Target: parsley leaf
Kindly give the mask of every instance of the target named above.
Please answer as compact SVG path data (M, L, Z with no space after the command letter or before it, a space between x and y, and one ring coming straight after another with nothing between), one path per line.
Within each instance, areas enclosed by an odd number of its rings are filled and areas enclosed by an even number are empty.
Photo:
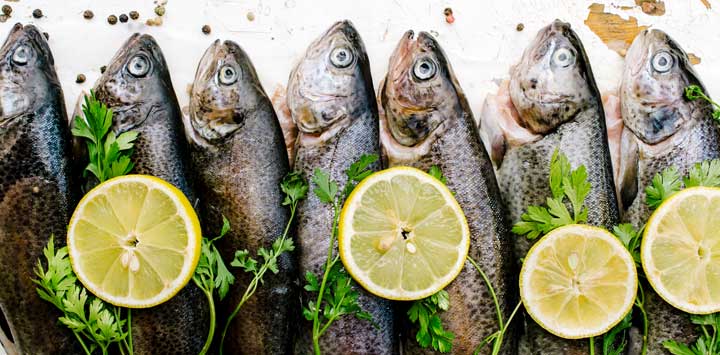
M443 174L441 170L437 165L434 165L429 168L428 173L430 175L434 177L440 181L444 184L447 185L447 180L446 178Z
M662 343L664 347L673 354L678 355L720 355L720 335L718 332L720 329L720 314L714 313L706 315L690 315L691 323L698 325L699 336L693 345L689 345L683 344L673 340L669 340Z
M348 179L343 191L342 197L343 199L347 198L357 184L358 183L368 176L372 174L373 170L370 170L370 166L378 160L378 156L375 154L363 154L358 161L352 164L345 172Z
M632 225L628 223L624 223L617 226L613 227L613 233L623 244L631 254L637 267L641 267L640 250L642 230L638 231Z
M586 222L588 211L584 204L585 200L591 190L591 185L587 180L586 168L582 165L573 171L567 157L556 149L551 159L549 183L553 197L546 197L546 206L529 206L527 212L522 215L520 220L512 227L512 232L519 235L524 235L529 239L534 239L551 231L556 228L569 224ZM572 215L564 201L567 198L572 208Z
M337 183L331 180L328 173L320 169L316 169L312 178L312 182L315 184L316 188L313 189L313 191L320 201L324 203L333 203L334 200L337 194L338 188Z
M710 103L714 108L712 114L713 119L720 122L720 104L715 102L706 95L701 87L697 85L690 85L684 89L685 96L688 100L692 101L700 99L704 100Z
M84 117L75 116L72 132L74 136L85 138L88 152L88 164L84 172L86 177L88 171L100 182L104 181L117 176L128 174L134 166L130 159L134 142L138 138L138 133L133 131L123 133L118 136L110 130L113 112L106 105L99 101L91 90L90 96L85 96L82 108Z
M452 351L452 342L455 336L452 332L444 330L438 312L445 311L449 308L449 294L444 290L442 290L424 299L414 301L412 305L407 312L409 320L413 323L417 323L419 327L416 336L416 340L421 347L426 348L430 347L434 350L442 353L446 353Z
M689 168L688 176L683 178L683 180L685 187L706 186L720 186L720 159L715 159L711 160L707 160L696 164L690 169Z
M680 174L676 167L670 167L659 173L654 176L650 185L646 187L646 204L652 209L657 208L663 201L682 188L682 182Z
M126 328L130 318L130 313L128 309L127 320L122 317L120 308L110 305L91 295L78 283L69 260L67 246L56 250L53 235L43 251L47 269L39 259L34 270L36 277L33 281L37 286L37 291L40 298L52 304L64 314L58 320L76 334L77 339L86 353L90 354L94 348L99 348L105 355L113 344L117 345L121 352L126 351L132 353L132 346L129 340L129 332Z
M627 334L628 330L632 325L632 312L629 312L620 322L609 331L603 335L603 339L602 343L603 349L602 355L619 355L623 354L628 343L627 340ZM621 338L618 340L618 335Z

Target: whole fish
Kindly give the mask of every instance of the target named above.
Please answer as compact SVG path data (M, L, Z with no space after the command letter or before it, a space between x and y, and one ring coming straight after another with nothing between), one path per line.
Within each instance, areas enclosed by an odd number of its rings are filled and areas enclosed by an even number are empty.
M116 54L94 86L95 97L113 110L112 130L117 134L132 130L139 133L131 159L135 165L132 173L152 175L164 179L182 190L190 201L195 202L189 179L188 144L184 134L183 121L164 57L158 45L150 35L133 34ZM156 307L132 311L133 346L135 354L197 354L202 348L207 332L209 315L207 302L201 290L192 281L172 299Z
M551 157L556 149L565 154L574 168L582 164L587 168L588 178L592 188L586 200L589 224L610 227L618 223L619 215L616 199L610 155L606 135L605 119L601 100L585 50L580 40L569 24L557 20L541 29L518 63L511 70L511 80L503 84L497 96L488 96L480 120L481 133L495 163L498 182L512 224L516 224L529 205L543 205L548 197L552 196L548 181ZM525 333L521 340L521 352L536 354L588 354L588 340L577 341L561 339L543 330L527 316ZM518 261L524 257L533 242L522 236L515 236L515 257Z
M41 258L44 264L43 249L53 234L56 248L64 245L67 224L76 201L70 166L70 132L66 124L67 119L62 90L55 71L53 57L46 39L35 26L18 24L13 26L7 39L0 49L0 251L0 307L9 327L15 351L20 354L65 354L82 353L71 331L57 321L62 314L51 304L41 299L32 280L36 278L33 269Z
M206 51L198 67L191 92L189 121L186 125L191 141L191 155L206 236L218 236L223 223L222 215L230 221L231 229L219 242L219 249L225 261L233 260L236 250L248 249L255 256L261 247L271 250L273 241L281 236L289 219L288 209L282 207L283 196L280 189L280 183L289 170L283 134L271 103L260 83L253 65L244 50L234 42L216 40ZM293 331L298 309L296 279L297 268L294 257L284 252L278 260L279 274L268 273L254 296L247 301L230 326L224 344L224 352L231 354L286 354L291 352ZM237 280L219 307L219 314L226 316L232 313L252 279L251 275L238 268L230 268ZM221 317L219 324L224 327L226 319Z
M497 295L503 319L508 319L515 303L517 291L514 281L512 250L499 193L491 162L479 138L471 110L445 54L436 40L426 32L420 32L415 40L413 31L407 31L391 56L387 75L379 89L380 126L383 157L386 166L407 165L427 171L432 166L438 166L447 180L447 185L454 193L467 218L471 234L470 255L487 275ZM461 273L446 289L450 299L450 309L440 313L444 328L454 333L452 354L471 354L485 338L499 329L497 312L492 297L480 273L467 261ZM418 347L414 332L403 339L403 354L431 353ZM501 354L516 354L513 336L507 336ZM403 313L398 316L407 320L407 316ZM491 352L488 345L483 353Z
M618 176L616 180L624 208L623 219L638 228L643 226L652 212L646 204L645 189L656 174L673 165L683 174L697 162L720 157L720 138L717 127L712 118L712 105L703 100L689 101L684 98L684 88L689 85L703 86L693 69L686 54L680 46L663 31L653 29L643 31L636 37L628 51L619 93L623 125L622 133L613 135L609 139L618 141L619 153L614 161ZM669 305L647 286L645 306L649 319L648 354L670 354L661 344L670 339L685 343L693 342L696 337L695 326L689 321L689 316Z
M316 169L323 169L341 188L347 182L345 171L364 154L379 154L378 116L368 58L362 41L354 26L347 20L336 23L310 45L305 55L291 73L288 85L287 101L291 114L299 129L295 168L309 178ZM397 354L397 346L392 307L389 301L373 296L359 286L353 285L359 293L358 302L361 308L371 314L375 325L368 321L349 316L343 317L333 323L320 340L320 348L326 354ZM333 217L333 206L322 203L315 194L309 193L308 198L299 204L297 230L300 274L311 272L321 277L327 257L328 244L331 236ZM298 354L312 353L311 322L303 321L295 349ZM302 293L303 305L315 300L316 294ZM376 171L380 164L375 164L371 168Z

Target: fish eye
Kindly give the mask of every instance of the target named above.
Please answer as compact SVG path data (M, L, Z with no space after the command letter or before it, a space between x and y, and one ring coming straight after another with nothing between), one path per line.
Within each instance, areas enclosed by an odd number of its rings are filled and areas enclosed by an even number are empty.
M422 80L426 80L430 79L435 76L437 70L437 66L434 61L428 58L419 58L415 63L413 67L413 74L417 79Z
M238 80L239 75L235 68L230 65L226 64L221 67L218 72L218 79L221 84L226 85L230 85L234 83Z
M330 60L333 65L338 68L345 68L349 66L353 62L354 58L353 52L347 47L342 46L340 47L334 48L330 54Z
M22 45L17 47L13 53L12 60L15 63L19 65L24 65L28 62L30 55L30 48L26 45Z
M135 77L144 77L150 70L150 61L145 55L141 54L137 54L130 60L127 66L128 72Z
M652 68L659 73L665 73L669 71L673 67L674 63L674 58L669 52L665 51L661 51L656 53L653 57L651 61Z
M572 51L565 47L561 47L556 50L553 54L552 59L555 64L561 67L565 68L570 66L575 63L575 55Z

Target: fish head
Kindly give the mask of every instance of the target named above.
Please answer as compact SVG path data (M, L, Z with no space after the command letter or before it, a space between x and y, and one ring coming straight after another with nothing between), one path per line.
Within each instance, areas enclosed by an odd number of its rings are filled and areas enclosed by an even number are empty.
M639 139L648 144L655 144L665 140L680 130L691 117L690 110L690 103L684 99L684 88L692 84L702 86L689 61L687 54L674 40L660 29L643 30L634 40L627 53L620 91L621 106L624 123Z
M5 42L0 49L0 123L6 122L32 109L35 102L41 102L47 90L43 89L51 85L59 85L53 69L54 60L46 39L40 31L34 26L17 23L13 27Z
M455 110L461 99L458 93L454 75L443 51L435 39L427 32L420 32L416 39L413 31L408 31L404 35L390 58L388 73L381 90L380 99L389 130L395 141L405 146L414 146L426 140Z
M136 33L130 37L115 55L103 74L98 80L95 86L95 93L98 99L114 110L113 127L115 131L120 132L126 131L142 125L150 116L155 115L169 106L164 102L170 98L176 101L166 62L159 46L151 35Z
M199 64L191 91L190 108L190 123L194 131L208 142L218 141L230 136L244 124L246 116L260 105L266 96L257 76L255 69L245 51L236 42L216 40L206 51Z
M300 131L311 134L320 134L332 127L347 125L352 117L357 117L359 112L370 107L376 108L375 104L370 105L370 99L374 98L369 63L363 42L354 26L348 21L341 21L336 23L321 36L311 43L305 55L291 73L288 84L287 103L292 116Z
M531 44L524 52L519 63L511 69L510 92L512 101L519 114L519 125L536 134L543 134L551 131L572 118L599 97L597 92L587 56L579 38L568 23L556 20L554 22L540 30Z

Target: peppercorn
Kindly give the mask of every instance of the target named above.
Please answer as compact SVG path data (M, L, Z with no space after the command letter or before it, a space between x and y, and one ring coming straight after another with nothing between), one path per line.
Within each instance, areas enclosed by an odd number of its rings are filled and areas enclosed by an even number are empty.
M94 13L90 10L85 10L83 13L83 17L88 20L92 19L94 17Z
M32 13L32 14L34 18L38 19L43 17L43 13L42 10L38 9L35 9Z
M517 23L516 29L518 32L523 31L524 27L524 24L523 23L519 23L518 25Z
M116 24L118 20L116 16L114 15L110 15L107 20L109 24L114 25Z
M137 20L139 17L139 13L136 11L131 11L130 10L129 15L132 20Z
M154 10L157 15L159 16L163 16L165 13L165 7L163 6L157 6Z
M444 12L445 18L447 23L451 24L455 21L452 9L448 7L449 8L445 8L443 14Z
M84 74L78 74L76 79L76 83L81 83L85 82L86 78Z
M122 23L126 23L128 20L128 16L125 14L121 14L119 17L120 22Z
M101 74L105 72L107 68L107 66L101 66L100 68L100 72Z
M12 7L8 5L3 5L2 8L2 13L5 15L10 16L12 12Z
M208 25L204 25L202 28L202 32L207 35L209 35L211 32L211 27Z

